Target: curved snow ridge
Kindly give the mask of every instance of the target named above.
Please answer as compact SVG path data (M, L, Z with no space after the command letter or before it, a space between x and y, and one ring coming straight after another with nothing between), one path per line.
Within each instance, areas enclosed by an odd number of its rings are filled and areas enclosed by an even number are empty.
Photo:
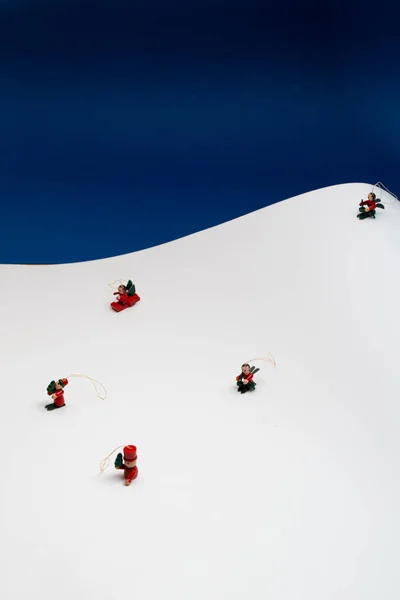
M77 262L42 265L20 265L25 266L46 267L88 265L114 259L131 256L139 257L147 253L156 253L167 247L172 247L177 244L185 249L193 243L197 244L199 239L206 241L216 235L225 236L230 231L236 231L237 235L244 224L259 228L260 224L271 223L285 212L287 218L292 219L296 218L305 211L316 212L321 203L331 203L332 211L345 200L350 212L357 212L358 203L361 197L365 198L374 189L378 196L386 204L400 211L400 204L395 197L383 190L375 188L374 184L362 183L344 183L325 187L310 191L269 205L257 210L214 226L171 240L167 242L130 253L119 255L114 255L98 259Z

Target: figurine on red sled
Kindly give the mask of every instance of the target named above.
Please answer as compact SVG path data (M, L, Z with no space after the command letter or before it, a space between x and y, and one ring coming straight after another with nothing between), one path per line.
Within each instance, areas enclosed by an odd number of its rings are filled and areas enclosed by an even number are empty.
M137 448L133 445L128 445L123 448L124 455L122 457L122 453L118 453L114 463L115 469L124 471L125 486L129 486L132 481L137 478L138 474L138 469L136 465L137 457Z
M61 408L65 406L64 393L64 388L68 383L68 379L64 378L56 381L51 381L47 388L47 393L52 398L54 402L45 406L48 411L50 411Z
M375 193L368 194L368 199L364 201L362 200L359 205L360 206L359 210L359 214L356 216L361 220L368 218L376 218L375 214L377 206L382 209L385 208L383 204L377 202Z
M119 312L127 308L132 306L138 302L140 298L136 292L135 286L130 279L126 285L120 284L117 291L113 294L117 296L116 301L111 303L111 307L112 307L114 311Z
M245 363L242 366L242 370L241 374L236 377L237 387L237 391L243 394L249 391L255 390L256 384L253 379L254 374L258 372L259 368L252 367L251 368L249 364Z

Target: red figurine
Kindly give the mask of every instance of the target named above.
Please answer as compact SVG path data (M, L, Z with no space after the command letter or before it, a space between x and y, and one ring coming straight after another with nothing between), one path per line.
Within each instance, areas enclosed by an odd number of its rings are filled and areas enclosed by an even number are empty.
M116 458L114 465L117 470L124 470L125 484L127 487L138 475L138 469L136 465L137 455L137 448L133 445L126 445L123 450L124 454L124 458L122 460L122 453L119 453Z
M375 215L377 207L384 209L384 205L377 202L375 193L369 193L367 201L361 201L359 205L360 206L359 210L359 214L357 214L357 218L361 220L368 218L376 218Z
M136 292L135 286L130 279L126 285L121 284L118 288L118 292L113 292L117 297L117 301L111 303L111 307L112 307L114 311L119 312L127 308L132 306L138 302L140 298Z
M256 388L256 384L253 379L254 374L260 370L254 367L250 367L250 365L245 362L242 366L242 370L241 374L236 377L237 387L237 391L242 393L242 394L248 391L252 391Z
M65 406L64 393L64 388L68 383L68 379L64 378L56 381L53 381L48 385L47 390L48 395L51 396L54 402L45 406L45 408L49 411L60 408Z

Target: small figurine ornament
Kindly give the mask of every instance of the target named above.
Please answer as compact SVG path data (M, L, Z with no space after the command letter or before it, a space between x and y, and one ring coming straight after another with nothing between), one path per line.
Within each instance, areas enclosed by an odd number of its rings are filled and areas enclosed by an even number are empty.
M118 453L114 463L115 469L120 470L124 470L125 485L129 486L132 481L138 476L138 469L136 465L137 457L137 448L133 445L128 445L123 448L124 455L122 459L122 453Z
M254 374L259 371L259 368L252 367L247 363L242 364L242 370L241 374L236 377L237 387L237 391L242 393L246 393L248 391L252 391L256 388L256 384L253 379Z
M64 393L64 388L68 383L68 379L64 378L56 381L51 381L47 388L47 393L52 398L54 402L45 406L48 411L51 411L65 406Z
M123 447L123 456L120 451L115 459L114 464L116 470L123 470L124 472L125 485L129 486L133 480L137 478L138 474L138 469L136 465L137 457L137 448L133 445L129 445L125 446L119 446L112 451L106 458L101 461L100 466L100 471L103 472L107 469L110 463L110 457L117 451Z
M364 201L362 200L359 205L360 206L359 210L359 214L357 214L357 218L361 220L367 218L371 218L375 219L376 217L375 215L377 207L383 209L385 208L383 204L377 202L375 193L368 194L368 199Z
M56 381L51 381L47 388L47 393L52 398L54 402L45 406L48 411L51 411L65 406L64 393L64 388L69 382L70 378L83 378L87 379L91 381L95 389L98 398L103 400L107 397L107 392L103 384L87 375L78 373L73 373L75 374L70 374L65 378L60 379ZM100 394L97 388L97 384L103 388L103 395Z
M117 292L114 292L117 298L117 301L111 303L111 306L114 311L119 312L127 308L132 306L138 302L140 298L136 292L135 286L130 279L126 285L120 284Z

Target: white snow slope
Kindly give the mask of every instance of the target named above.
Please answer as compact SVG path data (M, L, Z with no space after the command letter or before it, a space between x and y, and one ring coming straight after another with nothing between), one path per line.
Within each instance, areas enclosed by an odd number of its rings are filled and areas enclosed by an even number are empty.
M400 596L399 544L400 466L400 354L400 204L386 193L386 210L377 210L376 220L357 221L358 201L372 189L368 184L350 184L318 190L280 203L203 232L149 250L105 260L51 267L1 266L1 399L0 446L2 458L1 489L1 560L0 597L5 600L116 600L122 598L155 600L397 600ZM116 446L134 443L138 449L139 478L128 488L112 464L102 475L98 465ZM101 381L109 393L104 401L97 398L90 380L72 378L65 391L66 409L46 412L48 382L79 372ZM112 292L107 285L118 278L133 280L142 301L119 315L111 310ZM243 396L236 391L235 379L243 362L270 353L274 355L278 368L259 361L256 390Z

